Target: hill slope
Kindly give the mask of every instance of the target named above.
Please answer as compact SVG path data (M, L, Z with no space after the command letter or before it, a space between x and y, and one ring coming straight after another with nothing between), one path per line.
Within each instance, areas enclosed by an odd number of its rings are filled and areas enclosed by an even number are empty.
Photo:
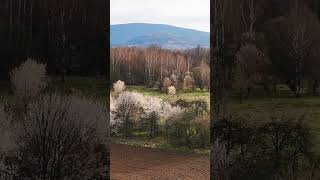
M152 45L156 45L160 46L164 48L176 48L180 49L197 47L195 46L199 45L202 47L210 47L210 33L206 32L199 31L191 29L177 27L169 25L157 24L131 23L128 24L111 25L110 34L110 44L112 47L117 46L139 46L146 47Z

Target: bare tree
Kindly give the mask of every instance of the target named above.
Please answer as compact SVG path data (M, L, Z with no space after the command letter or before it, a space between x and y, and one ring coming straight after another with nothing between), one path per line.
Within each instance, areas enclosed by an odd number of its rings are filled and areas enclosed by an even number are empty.
M108 177L108 148L103 139L108 137L100 136L101 131L97 129L94 117L90 118L91 122L80 118L84 118L83 114L79 116L74 111L74 105L78 110L79 108L75 101L54 93L47 95L42 95L28 106L28 110L23 119L17 121L17 127L13 130L16 147L13 152L7 156L6 167L11 167L11 177L15 178L48 179L72 179L76 178L87 179L99 179ZM104 134L109 130L105 129ZM101 123L107 124L107 121Z
M294 59L295 65L295 92L296 96L300 96L302 88L303 62L310 52L309 51L311 47L312 43L312 38L309 33L310 24L308 24L310 20L308 13L308 9L299 0L295 0L293 5L291 9L291 12L289 16L289 30L288 34L289 46L289 52L290 56Z

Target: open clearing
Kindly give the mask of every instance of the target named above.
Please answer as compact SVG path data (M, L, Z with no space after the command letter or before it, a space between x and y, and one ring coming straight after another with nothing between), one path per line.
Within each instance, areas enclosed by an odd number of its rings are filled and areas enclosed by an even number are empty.
M210 174L209 170L210 166L209 157L208 155L204 155L183 153L179 153L171 151L165 151L157 149L136 147L124 145L112 144L111 147L111 160L110 158L111 171L110 175L112 180L135 180L133 179L142 180L158 180L162 179L191 180L205 180L210 179Z

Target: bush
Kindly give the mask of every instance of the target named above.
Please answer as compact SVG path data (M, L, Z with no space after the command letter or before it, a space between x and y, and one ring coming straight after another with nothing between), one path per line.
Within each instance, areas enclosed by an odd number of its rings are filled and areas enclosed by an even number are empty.
M183 89L186 90L193 90L194 88L194 80L192 76L192 73L188 71L188 73L187 71L183 81Z
M150 138L154 138L157 134L159 129L159 123L162 106L162 101L160 98L154 97L145 97L144 103L143 105L144 113L143 117L148 128Z
M174 86L170 86L168 89L168 94L171 95L175 95L176 93L176 88Z
M120 80L117 81L117 82L113 84L113 89L115 94L117 95L124 91L126 87L124 82Z
M144 101L144 96L138 93L130 92L125 91L125 92L120 93L115 106L115 110L113 112L114 114L115 126L118 130L118 132L125 135L126 136L131 136L134 129L135 125L140 119L141 116L144 112L143 107Z
M28 106L28 111L23 119L17 121L17 126L14 133L16 147L12 154L6 158L6 165L14 172L12 176L18 179L24 178L35 179L99 179L107 177L108 165L107 161L108 153L108 145L105 139L108 135L102 135L99 126L106 127L107 122L103 120L102 125L99 121L101 120L91 114L87 116L82 115L90 110L97 114L100 110L88 100L62 96L55 93L47 95L41 95ZM88 108L84 113L75 109L80 107L86 107L81 110ZM103 133L108 134L108 129L103 129Z
M208 148L210 144L210 120L209 116L198 116L200 117L196 117L192 123L195 129L195 136L193 136L192 141L193 146L195 147Z
M202 116L206 113L208 112L208 105L206 101L204 100L194 100L190 102L189 105L192 110L193 112L194 110L195 116Z
M230 156L233 161L232 174L231 176L236 179L269 179L275 177L282 176L284 172L291 172L296 175L300 174L310 159L312 159L310 135L310 131L302 122L303 117L296 119L284 116L282 117L273 117L267 122L254 126L244 122L244 118L235 117L229 116L231 117L226 117L216 122L213 129L213 141L220 140L225 144L227 155Z
M185 146L192 147L204 148L209 147L209 140L210 130L209 126L210 122L208 117L201 116L197 116L198 114L191 108L186 108L182 110L179 106L173 106L171 111L171 115L166 117L166 131L169 142L175 145L181 145Z
M172 82L169 77L165 77L162 85L162 90L163 92L167 92L169 87L172 86Z
M29 59L23 63L18 67L12 70L10 74L10 78L12 89L16 97L18 97L25 101L27 101L39 94L41 90L47 86L46 65L37 63L37 62L31 59Z
M179 99L171 104L174 106L178 106L183 108L187 108L189 106L189 102L183 99Z

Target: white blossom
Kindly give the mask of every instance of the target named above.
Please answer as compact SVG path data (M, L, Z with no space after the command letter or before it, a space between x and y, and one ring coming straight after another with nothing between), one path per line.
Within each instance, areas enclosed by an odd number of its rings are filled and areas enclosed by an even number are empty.
M146 96L142 102L144 102L143 107L146 114L148 115L155 112L158 114L160 114L162 107L162 99L158 98L159 97Z
M176 88L174 86L170 86L168 89L168 94L171 95L175 95L176 93Z
M171 105L167 102L165 103L163 103L162 114L166 121L166 123L170 123L169 124L181 119L182 115L184 111L181 107L177 106L173 106Z
M144 108L143 107L145 103L145 99L143 95L139 93L133 92L125 91L121 93L120 93L116 101L112 102L113 109L115 110L111 111L115 114L120 113L124 115L127 114L130 116L130 120L133 121L138 121L142 114L139 114L141 113L137 111L139 107L140 108ZM124 123L122 118L115 118L115 115L112 116L113 120L112 125L113 131L117 131L113 128L116 128L120 126Z
M113 89L116 94L119 94L124 91L126 87L124 82L120 80L119 80L113 84Z

